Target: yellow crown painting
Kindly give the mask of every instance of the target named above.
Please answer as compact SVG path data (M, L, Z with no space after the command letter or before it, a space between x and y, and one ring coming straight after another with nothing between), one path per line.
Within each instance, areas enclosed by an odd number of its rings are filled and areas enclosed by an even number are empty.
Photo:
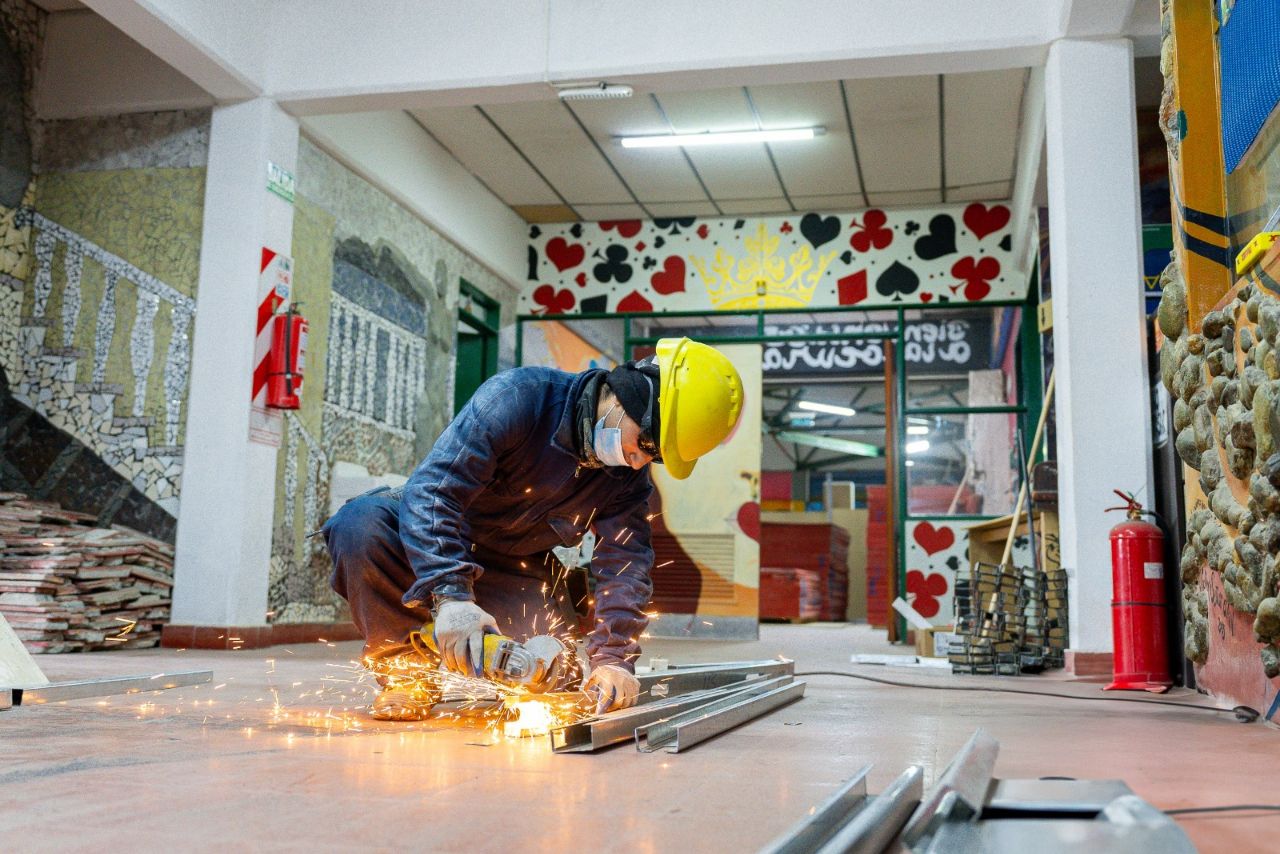
M803 244L787 258L776 256L781 237L769 233L765 224L761 221L754 236L743 239L745 252L740 259L719 248L711 264L697 255L689 258L704 282L713 307L718 310L728 310L807 307L812 300L820 278L835 255L834 251L815 260L809 246Z

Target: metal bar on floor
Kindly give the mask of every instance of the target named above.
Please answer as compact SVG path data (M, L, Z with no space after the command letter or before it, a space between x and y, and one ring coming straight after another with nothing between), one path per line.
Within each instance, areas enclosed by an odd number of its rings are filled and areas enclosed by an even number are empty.
M635 734L637 750L648 753L663 749L670 753L676 753L803 697L806 682L793 682L792 676L787 675L765 681L724 698L708 703L637 728Z
M930 791L927 797L911 816L903 833L903 842L913 849L935 833L942 824L953 821L976 821L983 809L992 780L1000 744L983 729L979 728L952 761Z
M813 851L822 843L831 837L856 814L867 805L867 778L873 766L869 764L860 769L853 777L810 814L791 827L781 836L768 846L761 850L761 854L802 854Z
M552 729L550 735L553 752L562 753L591 752L634 738L636 728L721 698L748 690L764 680L758 679L721 687L698 691L656 701Z
M116 694L139 693L209 683L212 678L212 670L200 670L157 674L149 676L126 676L55 682L35 688L12 689L14 706L36 705Z
M919 766L910 766L882 794L871 799L865 809L837 831L835 835L818 849L818 854L876 854L887 850L920 802L923 790L923 769Z
M638 676L640 684L640 704L646 704L660 699L712 688L717 688L741 682L752 676L774 677L794 674L794 660L763 660L677 667L661 671L656 671Z

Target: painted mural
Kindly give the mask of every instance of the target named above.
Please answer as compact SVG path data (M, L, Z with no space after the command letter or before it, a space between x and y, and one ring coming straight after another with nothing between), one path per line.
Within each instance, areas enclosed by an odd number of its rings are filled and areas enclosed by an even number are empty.
M29 85L43 19L28 3L0 3L9 56L0 75L0 97L11 117L16 100L26 105L18 118L4 124L6 155L0 189L0 358L8 388L4 485L97 516L100 523L122 523L172 541L178 509L192 320L194 315L209 119L208 111L180 111L36 123L30 108ZM26 151L25 172L13 154Z
M906 549L906 599L921 615L938 627L955 624L954 591L958 573L967 575L970 569L969 526L975 523L968 521L958 522L945 516L929 519L911 519L905 523ZM1046 566L1058 566L1058 536L1056 531L1038 531L1037 537ZM1015 537L1011 560L1015 566L1033 567L1030 537L1024 535Z
M737 368L744 385L744 406L739 424L722 445L699 460L691 476L682 481L671 478L660 464L650 468L655 488L651 522L656 563L653 571L655 616L651 619L648 634L661 637L749 638L757 637L759 604L761 409L758 403L762 388L761 349L757 343L718 346Z
M1011 254L1010 210L1003 204L973 204L922 210L868 210L850 214L809 213L767 218L677 218L532 226L530 233L527 282L520 301L520 313L539 315L603 313L906 306L1016 299L1023 295L1027 278Z
M512 315L515 294L493 274L383 193L304 139L299 148L293 241L295 303L309 320L308 372L300 409L288 414L278 464L275 522L269 584L270 619L277 623L331 622L344 619L347 605L329 589L330 560L320 537L309 537L329 516L333 475L339 463L352 464L374 478L408 476L452 417L452 382L459 281L462 277L502 303L505 318Z

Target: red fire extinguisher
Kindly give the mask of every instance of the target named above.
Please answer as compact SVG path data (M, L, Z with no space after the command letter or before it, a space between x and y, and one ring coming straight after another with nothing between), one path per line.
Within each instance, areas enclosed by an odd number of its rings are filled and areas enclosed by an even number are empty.
M1105 689L1144 690L1163 694L1171 685L1166 643L1166 604L1164 582L1164 535L1159 527L1142 519L1146 515L1155 515L1144 509L1132 496L1116 490L1126 504L1106 509L1127 511L1127 519L1110 530L1113 578L1112 616L1114 657L1113 680Z
M268 362L267 406L280 409L299 409L305 366L305 351L308 328L307 320L295 311L295 307L291 304L287 312L272 317L272 342Z

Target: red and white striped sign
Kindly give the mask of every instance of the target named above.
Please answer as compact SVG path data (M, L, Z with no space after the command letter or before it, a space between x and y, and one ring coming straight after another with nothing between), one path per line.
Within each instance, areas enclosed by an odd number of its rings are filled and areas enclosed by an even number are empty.
M292 259L263 246L262 251L258 294L259 300L256 322L252 400L255 406L265 407L266 401L267 364L271 346L271 319L281 307L287 307L290 297L292 278Z

